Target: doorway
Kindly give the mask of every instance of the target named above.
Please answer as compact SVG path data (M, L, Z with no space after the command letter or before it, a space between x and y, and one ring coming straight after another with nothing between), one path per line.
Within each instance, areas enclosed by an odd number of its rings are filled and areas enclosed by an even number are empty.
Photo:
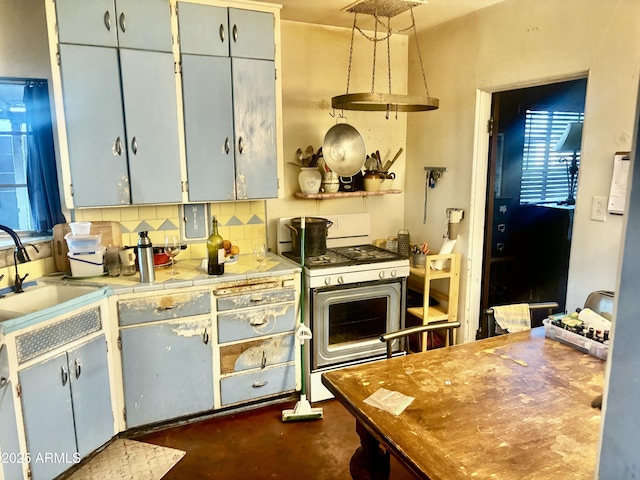
M570 155L553 149L569 122L583 122L587 80L585 78L547 85L494 93L492 97L492 121L487 174L486 202L481 295L481 312L494 305L556 301L565 310L574 205L567 201L571 195L569 167L572 159ZM533 318L532 327L541 325L542 318ZM480 337L486 335L486 329L482 329ZM579 167L579 151L576 156Z

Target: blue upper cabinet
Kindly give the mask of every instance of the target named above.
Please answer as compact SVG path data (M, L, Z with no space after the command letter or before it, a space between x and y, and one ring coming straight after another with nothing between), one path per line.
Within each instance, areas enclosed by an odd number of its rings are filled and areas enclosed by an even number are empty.
M277 167L274 17L271 13L178 2L178 19L182 74L188 190L189 201L216 201L273 198L277 197Z
M175 64L172 49L171 13L169 0L56 0L56 18L58 29L60 64L68 155L74 207L87 207L173 203L182 202L182 191Z
M122 86L127 132L131 198L132 204L177 203L181 201L182 195L179 156L178 123L177 103L173 55L169 53L126 49L120 49Z
M190 3L180 2L176 5L178 9L178 16L180 51L183 55L187 54L217 56L229 56L228 8L216 7Z
M81 0L57 0L55 3L58 29L60 42L73 44L116 47L117 43L116 13L114 0L95 0L91 1Z
M59 48L63 89L65 121L67 129L67 140L73 186L74 204L78 206L113 206L130 204L130 194L126 147L126 140L122 105L117 53L115 48L93 47L81 45L61 44Z
M229 8L229 27L231 36L230 43L230 52L232 57L239 57L270 60L274 60L275 56L274 37L274 18L272 14L232 8Z
M172 51L172 40L170 28L170 9L168 0L56 0L56 11L60 42L85 45L119 47L170 52Z
M275 78L274 65L272 61L241 58L232 58L233 82L233 93L235 128L236 186L238 199L256 199L277 197L277 177L275 95Z
M170 29L171 12L168 0L116 0L116 7L118 34L118 43L121 48L126 48L167 52L172 52L172 37Z

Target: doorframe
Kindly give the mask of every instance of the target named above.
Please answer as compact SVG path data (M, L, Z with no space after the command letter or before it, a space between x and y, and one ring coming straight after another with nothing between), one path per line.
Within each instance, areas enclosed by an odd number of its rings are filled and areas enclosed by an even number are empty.
M487 175L489 162L489 151L490 137L488 131L488 124L491 114L493 92L476 89L476 101L474 125L474 138L472 162L471 191L469 211L469 248L467 258L467 268L465 296L465 319L464 342L469 342L475 340L480 318L480 308L484 251L484 238L486 203Z

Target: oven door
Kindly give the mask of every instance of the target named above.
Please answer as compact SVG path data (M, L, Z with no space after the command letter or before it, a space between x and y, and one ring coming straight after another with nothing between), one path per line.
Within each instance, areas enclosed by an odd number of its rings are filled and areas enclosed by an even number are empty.
M386 355L386 345L378 338L384 333L400 329L404 322L404 280L389 282L371 282L322 288L311 289L311 307L310 315L312 334L312 368L317 369L338 364L357 361ZM399 342L393 342L394 351L399 349Z

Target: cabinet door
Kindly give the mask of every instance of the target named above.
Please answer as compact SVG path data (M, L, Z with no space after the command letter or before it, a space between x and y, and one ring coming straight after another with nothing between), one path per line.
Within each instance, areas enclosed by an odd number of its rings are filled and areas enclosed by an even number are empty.
M123 376L127 427L129 428L213 409L213 381L212 348L208 338L212 322L208 319L178 320L159 324L121 329Z
M181 177L178 138L177 102L173 54L167 53L120 49L122 85L127 132L131 194L132 204L169 203L181 202Z
M114 0L55 0L59 43L66 43L117 47L117 30Z
M180 46L181 54L191 54L215 56L229 56L229 50L228 13L226 8L182 2L178 2L178 19Z
M60 44L60 49L62 82L70 166L73 185L74 203L76 207L109 206L130 205L129 179L127 167L126 142L123 117L117 51L113 48L93 47Z
M229 26L231 35L230 46L231 56L258 59L274 60L275 56L274 25L274 18L272 14L267 12L258 12L240 9L229 8Z
M105 337L101 336L95 339L67 352L69 377L71 381L71 389L78 451L83 458L108 441L114 434L114 428L107 360L107 353Z
M274 62L265 60L256 60L233 57L232 61L235 134L236 183L236 195L238 200L246 199L277 198L277 167L275 82L275 71Z
M17 479L22 478L22 467L21 463L13 460L13 455L19 454L20 450L18 437L15 407L11 381L9 379L9 374L7 348L0 347L0 452L2 455L2 462L0 462L0 478L9 479Z
M31 459L32 480L48 480L55 477L73 465L73 455L76 451L76 444L72 406L70 396L68 367L66 354L63 353L41 363L20 371L18 375L22 391L21 395L27 446ZM51 454L57 454L58 461L45 461Z
M190 201L235 200L235 183L232 92L231 87L231 65L229 57L220 57L182 54L183 94L187 167Z
M116 0L116 7L119 47L168 52L172 52L171 15L169 0Z

